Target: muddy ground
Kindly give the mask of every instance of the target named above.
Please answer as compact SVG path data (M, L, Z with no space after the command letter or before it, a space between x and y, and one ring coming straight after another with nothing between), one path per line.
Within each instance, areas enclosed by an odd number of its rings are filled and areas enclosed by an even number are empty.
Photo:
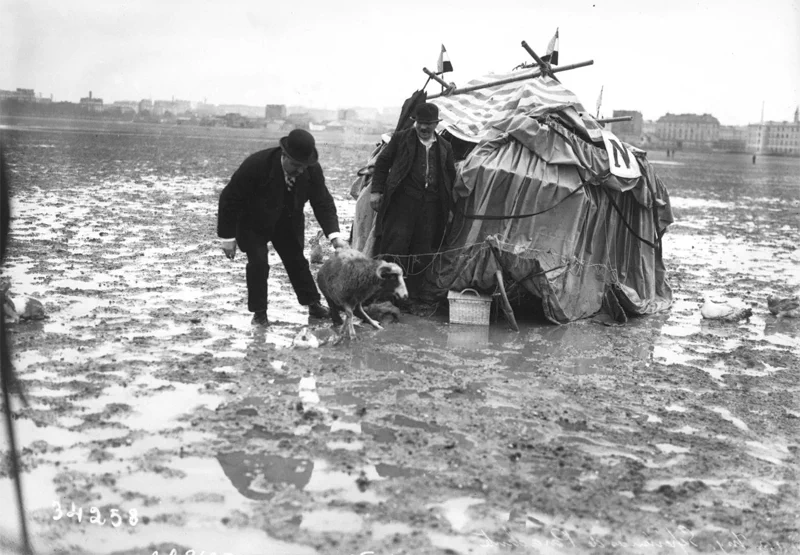
M800 160L760 157L754 166L747 155L649 154L670 189L676 220L663 242L675 303L670 311L611 328L586 320L560 327L519 313L521 332L512 332L500 316L488 328L448 324L446 306L430 317L406 315L383 331L359 328L360 342L302 350L291 343L304 325L324 336L329 323L309 319L297 304L277 256L271 276L270 329L253 329L245 305L244 256L230 263L214 243L217 194L243 158L275 141L257 132L176 128L8 121L2 130L13 180L13 239L2 273L16 293L36 296L44 302L47 320L15 324L10 331L13 359L31 406L14 405L29 522L37 553L143 555L174 553L260 555L575 553L800 553L800 498L798 491L800 320L776 319L765 306L768 294L788 295L800 286ZM323 138L318 150L346 230L352 217L351 180L373 146L371 137ZM18 537L8 464L0 465L0 551L9 552ZM729 324L701 320L699 308L706 294L754 309L750 320ZM319 229L311 216L307 236Z

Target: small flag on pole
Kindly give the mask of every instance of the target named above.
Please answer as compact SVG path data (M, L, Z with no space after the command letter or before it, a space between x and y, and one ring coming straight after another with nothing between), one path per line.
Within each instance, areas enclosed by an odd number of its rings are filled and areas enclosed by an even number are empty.
M599 118L599 115L600 107L602 103L603 90L603 86L601 86L601 90L598 97L596 107L596 113L597 113L596 117Z
M453 68L446 50L442 43L440 55L438 59L437 66L437 74L442 74L448 72L452 72Z
M554 36L553 36L548 45L546 53L542 58L543 61L547 62L552 65L558 65L559 37L558 27Z

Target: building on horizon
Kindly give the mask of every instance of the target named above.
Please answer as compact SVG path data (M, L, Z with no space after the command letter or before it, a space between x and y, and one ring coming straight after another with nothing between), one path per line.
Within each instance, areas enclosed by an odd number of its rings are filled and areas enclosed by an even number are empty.
M718 140L715 144L715 148L721 151L742 153L747 151L748 133L748 126L729 126L721 125L719 129L719 136Z
M394 125L398 122L401 112L401 108L396 106L390 106L388 107L383 107L380 112L380 115L378 119L381 123Z
M611 132L623 141L636 145L643 143L643 118L641 112L632 110L614 110L611 117L631 117L630 121L610 122L610 128Z
M152 114L158 116L163 116L168 113L174 116L182 115L192 110L190 101L186 100L178 100L174 99L168 100L155 100L153 104Z
M148 99L143 99L139 101L138 110L139 114L148 113L152 113L153 109L153 102Z
M17 88L15 91L5 90L0 90L0 101L5 100L11 100L19 102L26 102L42 104L52 104L53 101L52 94L48 97L43 97L41 92L37 96L34 89Z
M705 149L712 148L719 138L719 121L713 116L709 114L674 114L668 113L657 120L656 125L656 135L658 139L667 144L680 148L694 148Z
M267 120L285 119L287 115L287 110L285 105L281 104L267 104L265 108L264 115Z
M219 105L218 108L219 112L225 114L237 114L244 117L251 118L263 118L265 112L263 106L254 106L234 104L227 104L225 105Z
M173 110L172 102L167 100L155 100L151 111L152 115L159 116L163 116L168 112L174 114Z
M79 105L82 109L88 110L90 112L103 112L103 102L102 98L98 98L94 97L91 89L89 92L89 96L87 97L80 98Z
M223 115L215 104L211 104L204 102L198 102L195 106L194 110L198 116L207 117L212 116Z
M128 113L138 113L139 109L140 102L134 101L114 101L110 107L117 109L123 114Z
M326 109L318 108L308 108L308 114L312 122L319 124L328 122L336 120L338 114L337 110Z
M792 156L800 156L800 106L794 112L793 122L775 122L771 121L748 125L747 150L755 154L762 154Z
M11 99L23 102L36 102L36 97L34 89L15 88L17 89L15 91L5 90L0 90L0 100Z

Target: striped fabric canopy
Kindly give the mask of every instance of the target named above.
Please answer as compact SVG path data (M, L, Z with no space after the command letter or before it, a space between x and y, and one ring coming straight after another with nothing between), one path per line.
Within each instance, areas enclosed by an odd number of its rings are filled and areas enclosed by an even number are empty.
M576 95L567 89L557 80L545 76L518 81L452 96L441 96L430 101L438 106L442 120L440 126L456 137L469 142L478 143L487 135L492 126L516 115L527 115L535 117L545 113L572 107L579 112L585 111ZM521 75L530 69L511 73L487 75L470 81L463 87L466 88Z

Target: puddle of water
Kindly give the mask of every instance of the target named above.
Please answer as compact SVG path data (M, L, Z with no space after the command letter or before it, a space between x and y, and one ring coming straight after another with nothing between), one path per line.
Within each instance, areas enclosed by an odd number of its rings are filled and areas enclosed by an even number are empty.
M748 483L752 488L761 493L769 495L777 495L779 492L779 488L786 483L781 481L758 478L751 478Z
M745 443L747 447L746 453L753 457L779 466L784 464L784 460L791 457L791 453L786 444L775 442L768 443L753 441L749 441Z
M43 441L54 447L64 447L94 441L100 441L108 439L125 437L129 434L128 430L112 428L94 428L79 432L71 431L61 427L47 426L39 426L30 419L19 419L14 422L17 441L20 447L26 447L37 441ZM6 426L1 426L0 431L0 445L7 445Z
M372 436L377 443L392 443L396 441L396 435L395 431L389 428L377 426L366 422L362 423L362 429L364 433Z
M472 519L468 514L469 508L473 506L485 503L484 499L469 497L462 497L447 500L441 503L432 504L427 506L427 508L436 508L442 511L443 515L448 521L455 531L462 531Z
M749 429L745 423L740 419L732 415L728 409L722 407L718 407L710 406L708 409L720 415L723 419L728 421L741 430L745 431L749 431Z
M319 460L314 463L314 468L309 481L303 489L308 492L321 493L326 492L334 492L334 497L353 503L365 502L374 504L387 500L378 496L375 492L368 488L362 491L357 482L361 474L330 470L328 463L323 460ZM373 465L366 465L363 470L363 477L369 480L378 480L382 479Z
M701 430L688 425L684 425L683 427L669 430L667 430L668 432L689 435L693 435Z
M230 529L219 523L219 519L209 519L191 520L180 525L170 525L155 523L133 527L126 523L117 530L109 526L93 525L82 530L71 527L58 543L67 546L81 545L82 553L101 554L130 550L147 554L152 553L151 545L183 545L199 554L203 551L209 553L244 555L262 555L266 553L279 553L283 555L318 555L317 550L311 547L277 540L268 536L266 532L252 528L238 527ZM122 532L123 526L136 532L126 533Z
M12 356L12 364L21 377L28 378L31 376L25 374L24 370L30 366L43 363L49 362L51 359L40 354L38 351L33 350L31 351L15 351ZM40 378L30 378L33 379L42 379Z
M574 440L578 439L586 441L576 444L578 448L587 453L602 459L610 459L622 457L634 460L643 463L645 462L643 458L633 453L612 444L602 445L586 438L579 438L575 436L570 436L569 439Z
M338 392L335 394L321 396L321 399L327 404L331 406L337 406L344 407L356 405L356 406L366 404L363 398L357 396L350 392L345 391L343 392Z
M454 324L448 326L446 344L449 349L481 349L489 346L490 330L490 326L474 325L464 325Z
M181 425L176 419L201 407L214 411L222 402L224 397L204 392L202 386L144 378L127 387L112 385L103 390L103 394L94 399L78 400L75 404L84 408L91 413L103 411L110 403L130 405L133 409L130 413L118 414L108 417L107 421L121 423L131 429L137 429L152 432ZM145 384L160 387L169 387L159 391L154 391L150 388L141 387Z
M105 300L94 298L81 298L60 310L53 316L62 319L69 319L83 317L88 315L97 308L102 306L104 307L109 306L109 302Z
M362 421L348 421L344 418L340 418L333 421L330 426L330 431L331 433L339 431L349 431L355 434L362 434Z
M644 466L649 469L665 469L684 464L688 462L688 457L681 454L671 457L666 460L660 462L656 462L652 460L648 460L644 462Z
M705 366L698 368L707 373L713 379L719 382L722 382L722 376L729 373L726 368L724 362L720 361L711 367Z
M303 489L309 482L314 466L314 462L308 459L296 459L266 454L250 454L240 451L217 454L217 458L226 476L242 496L250 499L265 500L273 497L271 484L279 484L292 485L299 489Z
M481 536L455 536L438 532L427 531L426 535L429 539L432 545L446 553L451 553L459 555L499 555L508 551L492 540L488 540ZM543 555L552 555L554 552L548 549L542 549L538 547L535 553Z
M654 491L663 486L669 486L676 488L688 482L700 481L709 487L718 487L728 482L728 479L707 478L695 477L674 477L670 478L647 480L643 488L646 491Z
M417 476L427 474L423 471L384 463L379 463L375 465L375 471L380 478L401 478Z
M668 365L679 364L687 365L691 362L696 361L699 357L685 353L683 348L679 345L673 343L669 348L661 345L655 345L653 349L653 357L655 361Z
M328 510L322 509L303 513L300 528L314 532L321 533L355 533L360 532L364 524L363 518L357 514L352 512L340 510Z
M655 444L656 448L663 452L667 454L681 454L690 452L689 448L682 447L670 444Z
M216 439L212 434L191 430L182 430L180 434L170 437L165 436L161 434L149 434L134 440L129 445L113 446L107 448L114 456L125 461L133 460L143 455L149 451L157 449L163 451L169 451L176 452L181 448L189 448L192 444L204 443Z
M372 536L375 541L380 541L391 536L408 535L413 532L413 528L406 524L402 523L393 523L374 523L371 528Z
M365 503L376 504L385 500L364 484L384 479L373 465L367 465L359 471L348 472L332 470L326 460L294 459L265 453L251 454L240 452L218 454L218 459L225 473L239 492L247 498L267 500L272 498L281 485L286 486L290 485L310 493L354 503ZM367 482L361 483L362 478Z
M118 477L115 486L121 493L130 492L159 499L158 505L142 513L154 516L160 513L174 513L189 516L194 514L208 512L216 521L233 511L249 512L251 505L250 500L240 494L228 478L218 460L202 457L182 457L174 456L159 464L160 472L146 472L140 471Z
M23 494L26 510L30 512L40 509L48 509L53 507L53 501L59 499L54 482L57 475L62 471L51 465L43 464L30 471L22 473L22 481ZM16 499L16 495L13 482L10 478L0 478L0 500L3 500L3 511L10 510L16 515L16 503L11 501ZM17 516L13 521L4 517L0 522L0 526L6 525L16 521Z
M407 417L403 415L397 414L398 415L388 416L383 418L384 421L388 421L397 426L400 426L424 430L430 432L437 432L446 431L447 428L434 424L424 422Z
M364 446L363 442L359 441L345 442L347 441L330 441L326 443L327 448L331 450L336 450L357 451L362 450Z

